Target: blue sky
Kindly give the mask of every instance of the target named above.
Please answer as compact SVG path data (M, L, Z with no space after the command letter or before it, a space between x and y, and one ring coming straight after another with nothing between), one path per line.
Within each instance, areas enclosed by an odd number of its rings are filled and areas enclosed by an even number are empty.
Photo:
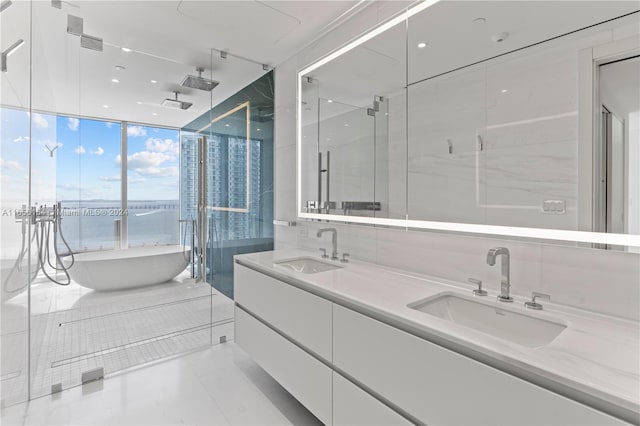
M40 184L44 187L50 187L55 184L55 197L58 201L82 199L103 199L120 200L120 180L121 154L120 138L121 130L120 123L34 113L32 121L34 187ZM177 200L179 196L179 131L175 130L133 125L129 125L127 130L128 136L128 184L129 200ZM3 198L10 188L18 189L16 196L23 192L28 171L28 156L29 117L27 112L2 108L2 135L1 165ZM49 150L54 150L53 163Z

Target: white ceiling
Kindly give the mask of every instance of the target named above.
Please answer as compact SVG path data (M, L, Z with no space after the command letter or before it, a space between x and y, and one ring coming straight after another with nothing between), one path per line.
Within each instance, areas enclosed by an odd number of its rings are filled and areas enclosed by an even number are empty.
M371 104L374 95L390 96L401 93L407 82L412 83L502 54L636 11L640 9L640 1L587 0L553 1L485 1L481 0L465 1L447 0L438 3L410 19L408 36L403 25L399 25L372 39L357 48L316 70L312 74L319 82L319 96L362 107ZM616 21L595 27L592 32L599 32L622 25L636 25L636 34L640 17L636 14L620 22ZM498 43L491 41L491 36L505 31L510 35L502 42ZM487 20L482 24L474 24L473 20L481 17ZM421 49L417 47L419 42L426 42L427 46Z
M29 1L14 0L14 4L2 13L2 48L6 49L15 39L21 38L28 42L9 59L8 72L2 74L2 104L26 108L29 104L29 47L33 48L32 109L53 112L168 126L183 126L264 74L262 64L277 65L295 54L335 20L354 7L358 1L107 1L76 0L63 1L62 10L51 7L49 1L33 1L33 40L29 34ZM80 48L80 38L66 33L68 13L84 19L84 33L104 39L103 53ZM205 67L204 76L221 82L211 93L180 87L180 83L186 74L196 74L195 66ZM174 89L181 92L180 99L195 104L187 111L178 111L161 107L160 102L165 98L172 98ZM225 59L220 59L219 50L229 51L230 55ZM120 47L128 47L133 51L125 54ZM115 70L117 65L125 67L123 71ZM360 4L354 11L368 4Z

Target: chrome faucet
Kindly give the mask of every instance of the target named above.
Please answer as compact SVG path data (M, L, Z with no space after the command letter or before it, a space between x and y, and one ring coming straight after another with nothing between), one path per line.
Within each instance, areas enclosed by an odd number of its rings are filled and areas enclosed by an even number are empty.
M498 247L489 250L487 254L487 264L491 266L495 265L496 260L496 256L502 256L501 269L501 291L497 298L500 302L513 302L513 299L510 295L510 254L508 249L504 247Z
M334 260L339 260L337 248L337 232L336 228L324 228L317 231L317 237L320 238L324 232L331 232L332 234L332 252L331 259Z

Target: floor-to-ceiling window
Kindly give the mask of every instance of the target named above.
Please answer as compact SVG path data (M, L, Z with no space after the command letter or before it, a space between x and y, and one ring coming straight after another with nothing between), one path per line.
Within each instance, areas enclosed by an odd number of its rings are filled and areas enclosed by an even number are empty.
M128 219L127 230L129 247L145 245L174 244L179 243L179 130L132 124L127 124L127 205Z

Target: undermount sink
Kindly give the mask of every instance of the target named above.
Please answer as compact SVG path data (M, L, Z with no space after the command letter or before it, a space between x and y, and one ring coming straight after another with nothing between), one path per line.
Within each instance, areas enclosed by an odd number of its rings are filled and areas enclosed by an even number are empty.
M501 302L480 301L475 298L462 296L452 293L441 293L436 296L406 305L410 308L505 340L529 347L539 347L551 343L567 326L559 322L518 313L510 309L504 309L496 304Z
M340 265L332 264L309 257L301 257L275 262L275 264L286 268L298 273L311 274L343 268Z

